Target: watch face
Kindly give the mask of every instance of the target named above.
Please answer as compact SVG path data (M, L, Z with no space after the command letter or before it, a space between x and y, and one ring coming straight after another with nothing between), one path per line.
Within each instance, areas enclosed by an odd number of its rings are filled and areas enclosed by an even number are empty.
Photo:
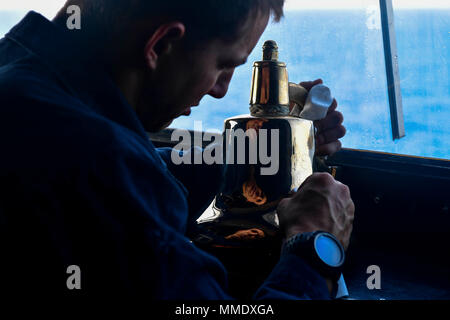
M328 265L334 267L338 267L342 265L344 258L344 254L342 251L341 246L337 243L335 239L326 234L319 234L315 240L315 248L318 255L321 260Z

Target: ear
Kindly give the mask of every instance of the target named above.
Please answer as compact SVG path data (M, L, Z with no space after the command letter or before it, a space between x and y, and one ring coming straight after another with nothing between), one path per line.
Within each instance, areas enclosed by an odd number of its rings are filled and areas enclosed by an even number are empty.
M171 23L160 25L149 38L145 47L145 56L147 65L152 69L155 69L157 65L159 57L170 52L173 44L175 42L183 37L185 33L185 27L183 23L179 22L171 22Z

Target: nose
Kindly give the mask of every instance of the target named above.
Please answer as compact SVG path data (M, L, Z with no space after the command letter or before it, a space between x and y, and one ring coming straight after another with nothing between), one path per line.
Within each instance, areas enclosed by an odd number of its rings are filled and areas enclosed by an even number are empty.
M219 99L223 98L226 94L228 90L229 84L232 78L234 72L234 68L233 70L225 72L222 73L218 78L215 84L212 89L207 94L215 98Z

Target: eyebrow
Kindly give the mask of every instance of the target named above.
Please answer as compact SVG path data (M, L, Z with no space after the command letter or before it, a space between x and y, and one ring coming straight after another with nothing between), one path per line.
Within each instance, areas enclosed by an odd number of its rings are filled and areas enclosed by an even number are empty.
M236 61L238 66L241 65L242 65L246 63L247 63L247 58L243 58L241 59L237 61Z
M232 60L234 59L227 60L223 62L223 65L231 67L239 66L245 64L247 62L247 58L243 58L238 60Z

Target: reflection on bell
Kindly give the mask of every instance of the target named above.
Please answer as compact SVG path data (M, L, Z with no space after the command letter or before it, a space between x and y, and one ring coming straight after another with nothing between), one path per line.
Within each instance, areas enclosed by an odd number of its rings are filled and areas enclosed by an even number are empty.
M289 102L294 101L301 107L306 99L307 91L298 85L295 100L290 94L288 76L285 63L278 61L278 48L275 41L266 41L263 47L263 60L254 62L250 103L250 114L233 117L225 120L223 137L225 148L225 176L222 189L206 212L198 221L200 225L219 234L225 238L242 243L256 241L274 236L278 230L278 220L276 209L279 202L299 187L306 178L313 173L312 164L315 148L313 122L290 115Z

